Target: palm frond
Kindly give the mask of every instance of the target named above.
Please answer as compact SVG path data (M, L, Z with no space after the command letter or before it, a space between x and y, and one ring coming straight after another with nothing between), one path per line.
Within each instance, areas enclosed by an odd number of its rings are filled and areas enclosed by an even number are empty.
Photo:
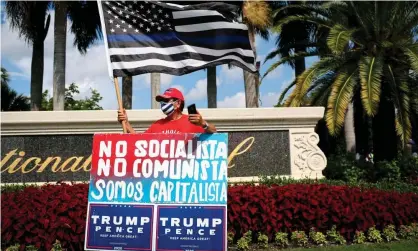
M395 107L397 109L396 114L396 121L395 119L396 127L396 131L401 140L402 146L403 148L411 136L412 125L410 119L410 108L408 84L404 81L399 81L397 77L398 74L395 74L393 69L391 65L387 65L387 71L385 71L386 78L390 84L392 96L394 101Z
M348 41L353 40L352 36L355 31L356 33L356 29L348 29L339 24L335 24L331 29L328 36L327 40L327 44L329 48L330 48L332 52L337 54L342 53L347 46L348 46Z
M410 46L405 48L404 46L403 50L405 54L408 58L412 69L416 72L418 72L418 44L414 44Z
M344 123L346 111L348 106L352 99L353 95L353 91L356 84L358 80L358 68L356 68L350 72L344 71L338 74L332 86L332 90L329 96L326 114L325 117L326 123L331 135L337 135L341 129Z
M312 23L318 26L319 27L325 27L331 29L334 24L328 19L323 17L307 15L292 15L294 16L289 16L282 19L275 23L276 24L272 27L272 31L280 34L282 29L284 25L297 21L302 22L307 22Z
M278 103L276 104L281 105L284 99L284 98L289 91L289 90L295 86L296 80L294 80L284 89L279 97L278 102Z
M360 60L359 67L360 71L361 93L361 97L365 111L370 116L374 116L377 112L380 99L381 89L381 84L383 64L383 60L381 56L377 57L371 57L365 56Z
M313 56L317 56L319 52L315 51L311 51L313 52L304 52L296 54L292 56L286 57L283 58L271 65L263 75L263 76L261 79L261 81L271 72L277 68L279 66L290 61L302 58Z
M295 94L292 100L288 105L293 106L297 107L300 106L302 101L308 90L310 85L321 76L327 73L332 72L340 66L344 61L344 59L333 57L326 57L328 58L323 58L319 61L315 63L309 68L302 73L302 74L297 77L296 82L296 87L293 91Z

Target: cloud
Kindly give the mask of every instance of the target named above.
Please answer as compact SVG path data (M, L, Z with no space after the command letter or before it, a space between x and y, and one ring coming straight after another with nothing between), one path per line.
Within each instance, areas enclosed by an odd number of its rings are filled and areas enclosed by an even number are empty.
M100 104L106 109L117 109L117 104L114 86L107 70L107 61L104 44L98 43L90 47L87 53L83 55L73 46L74 36L70 31L70 22L68 20L66 48L66 87L73 83L78 85L80 93L76 98L83 98L91 93L89 88L94 88L102 95L103 99ZM19 38L17 31L12 31L9 27L9 19L5 23L1 25L1 46L2 56L7 59L21 71L15 74L21 76L27 81L28 90L30 87L30 79L32 55L32 46L27 44L22 38ZM54 11L51 11L51 21L48 33L44 43L44 71L43 90L49 90L52 94L53 72L54 34Z
M195 85L192 89L190 89L186 95L186 99L189 100L200 100L207 99L207 78L205 78L197 81ZM216 81L216 85L219 86L221 85L221 81L217 76Z
M244 80L243 75L243 71L241 68L237 67L233 67L230 69L229 70L228 65L222 65L221 68L220 75L226 84L233 84L238 82L239 84L239 81L243 82Z
M245 108L245 93L243 92L239 92L232 96L227 96L222 100L217 102L217 107L220 108Z
M280 92L270 92L265 95L261 95L261 104L259 104L263 107L272 107L276 105L279 97L280 96Z
M137 75L133 77L133 87L135 90L148 89L150 88L151 84L151 74L148 73L148 74ZM160 74L160 86L162 90L166 89L171 84L173 79L173 75L164 74Z

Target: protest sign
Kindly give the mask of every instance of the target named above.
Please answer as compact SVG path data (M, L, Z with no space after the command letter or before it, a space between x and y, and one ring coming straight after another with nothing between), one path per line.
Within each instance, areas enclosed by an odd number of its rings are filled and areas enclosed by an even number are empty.
M88 211L86 223L86 233L85 250L188 250L192 251L207 250L226 250L226 226L228 134L95 134L93 141L92 161L88 199Z

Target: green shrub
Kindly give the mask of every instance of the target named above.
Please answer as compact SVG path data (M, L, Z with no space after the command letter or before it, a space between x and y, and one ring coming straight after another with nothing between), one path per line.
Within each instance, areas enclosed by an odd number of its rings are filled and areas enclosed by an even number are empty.
M268 242L269 240L267 235L260 233L259 232L258 238L258 242L259 246L263 249L267 249L268 247Z
M375 227L371 227L371 229L370 227L367 233L367 239L371 242L379 243L383 241L383 240L380 233Z
M252 239L252 231L248 231L238 240L237 244L237 248L242 251L250 249L249 248L249 244L251 243Z
M356 231L354 236L353 243L358 244L362 244L366 242L366 237L364 233L365 232L360 231Z
M307 246L308 244L308 239L305 232L303 231L293 231L291 235L291 241L292 241L294 245L301 247Z
M408 226L402 225L399 228L399 237L403 239L413 239L411 238L415 237L415 228L414 230L412 226Z
M393 225L387 225L383 230L383 236L386 240L388 242L395 240L400 240L397 237L397 232L396 234L395 226Z
M234 239L234 233L232 232L228 232L227 235L227 240L228 244L232 244Z
M310 233L309 231L309 236L313 243L320 246L325 245L328 243L324 234L320 232L316 232L314 228L311 228Z
M328 230L326 234L328 239L331 243L340 244L346 244L346 241L342 235L336 230L336 226L334 224L331 229L332 230Z
M289 244L288 234L283 232L279 232L275 234L275 242L278 246L283 248L288 246Z
M401 177L401 173L400 168L396 160L390 162L386 161L377 162L375 165L376 166L372 169L374 170L373 177L374 180L387 181L393 182L398 181L399 181Z

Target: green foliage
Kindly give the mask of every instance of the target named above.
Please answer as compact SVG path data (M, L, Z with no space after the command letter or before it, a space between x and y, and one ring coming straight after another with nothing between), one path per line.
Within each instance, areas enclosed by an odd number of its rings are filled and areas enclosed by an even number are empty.
M326 236L322 233L320 232L316 232L314 228L311 228L310 233L309 231L309 236L313 243L320 246L328 244L327 239L326 241Z
M260 233L259 234L257 240L260 247L260 248L265 249L269 248L268 247L268 242L269 240L267 235Z
M346 241L342 235L336 230L336 226L334 224L331 229L326 232L327 238L330 242L330 243L341 244L346 244Z
M286 88L281 97L287 96L283 106L295 106L320 105L309 98L314 94L314 99L326 108L325 115L327 126L331 135L338 135L344 124L347 106L354 98L362 103L362 108L368 117L373 117L379 113L385 114L387 110L380 110L381 100L388 100L396 110L391 123L395 124L398 137L403 146L411 138L413 114L411 107L417 102L412 99L415 92L411 90L417 85L414 76L418 70L418 46L416 41L418 12L411 10L417 8L416 3L412 2L363 1L354 3L350 1L333 1L314 4L283 4L276 9L273 31L277 33L277 49L267 56L266 60L278 58L266 72L263 78L282 64L288 64L295 65L296 61L303 60L313 55L319 56L319 60L297 75L293 90ZM346 175L351 176L356 170L351 170ZM288 36L289 31L295 35ZM291 31L285 27L292 27ZM318 88L323 91L317 92Z
M353 243L357 244L361 244L365 243L367 239L364 233L365 232L360 231L356 231L354 236Z
M308 245L308 237L307 237L305 232L303 231L293 231L291 235L291 240L293 244L300 247L304 247Z
M395 226L393 225L387 225L383 230L383 236L386 240L388 242L395 240L400 240L397 237L397 232L396 234Z
M30 99L27 97L21 94L18 95L16 91L10 88L9 83L10 79L9 74L5 68L1 66L1 110L4 111L29 111L30 109Z
M242 251L249 250L249 246L252 240L252 231L248 231L238 240L237 244L237 248Z
M401 225L399 228L399 237L403 239L413 239L411 238L415 237L416 230L411 226Z
M275 235L275 242L278 246L283 248L289 246L289 244L288 233L282 232L277 232Z
M90 97L86 97L83 99L75 99L75 95L80 94L78 87L74 82L66 89L65 94L65 110L100 110L104 109L98 104L102 99L101 95L96 91L98 90L91 89L91 93L92 93ZM49 96L48 90L45 90L42 95L42 110L46 110L49 111L53 110L53 98Z
M381 235L380 231L375 228L376 227L371 227L367 232L367 238L370 242L381 243L383 240L381 236Z
M228 244L232 244L234 239L234 233L232 232L228 232L227 237Z

